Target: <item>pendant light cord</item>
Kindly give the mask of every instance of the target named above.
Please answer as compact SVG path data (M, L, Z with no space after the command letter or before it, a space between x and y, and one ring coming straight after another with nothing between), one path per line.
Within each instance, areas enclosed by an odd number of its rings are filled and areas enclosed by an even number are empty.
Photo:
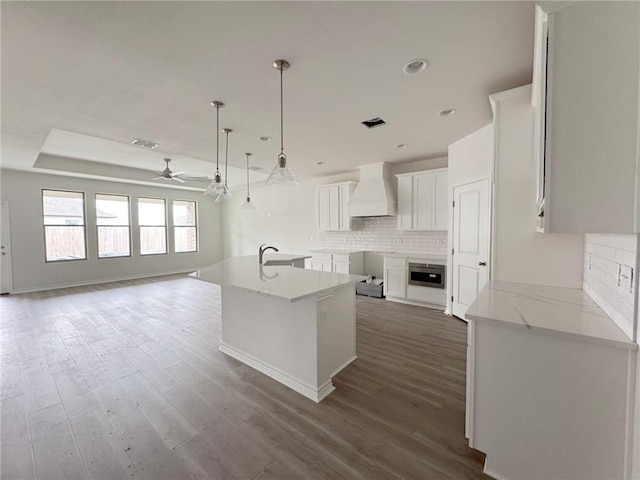
M247 153L246 155L245 153L246 159L246 168L247 188L247 199L248 201L250 197L249 186L249 156L251 156Z
M220 106L216 106L216 173L220 174L219 173L219 110Z
M228 157L229 137L229 132L230 134L229 130L225 131L226 135L225 156L225 186L227 186L228 172Z
M280 99L281 121L281 154L285 153L284 152L283 143L283 71L283 67L281 67L280 70Z

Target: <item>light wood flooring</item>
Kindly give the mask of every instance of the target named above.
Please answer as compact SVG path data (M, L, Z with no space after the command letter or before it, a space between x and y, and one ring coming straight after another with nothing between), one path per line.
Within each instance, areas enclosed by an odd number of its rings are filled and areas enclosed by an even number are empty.
M455 479L482 478L482 455L467 447L464 430L466 324L436 311L362 297L357 298L357 360L334 378L335 391L319 405L218 351L220 328L220 296L218 287L182 276L159 278L1 297L1 478L6 479L232 479Z

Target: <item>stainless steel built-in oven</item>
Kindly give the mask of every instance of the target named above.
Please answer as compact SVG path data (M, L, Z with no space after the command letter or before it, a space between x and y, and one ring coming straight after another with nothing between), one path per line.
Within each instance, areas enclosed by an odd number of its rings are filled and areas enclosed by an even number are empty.
M444 289L446 280L446 265L436 264L409 263L408 276L408 284L413 285Z

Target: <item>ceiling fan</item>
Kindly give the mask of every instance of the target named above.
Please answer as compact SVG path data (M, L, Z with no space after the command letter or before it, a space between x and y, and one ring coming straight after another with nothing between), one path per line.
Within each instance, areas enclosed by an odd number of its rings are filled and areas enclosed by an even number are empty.
M196 177L188 176L184 175L184 171L173 172L169 167L169 163L171 162L171 158L163 158L166 165L165 169L160 172L157 172L160 176L153 179L154 181L163 179L166 180L173 180L177 181L181 183L185 183L185 180L201 181L205 181L210 180L206 177Z

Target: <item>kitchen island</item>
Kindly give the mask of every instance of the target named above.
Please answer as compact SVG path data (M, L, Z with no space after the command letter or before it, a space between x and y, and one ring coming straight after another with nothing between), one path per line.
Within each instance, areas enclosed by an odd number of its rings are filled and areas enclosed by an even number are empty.
M278 265L270 266L259 265L258 256L232 257L191 274L194 278L221 286L222 312L222 329L220 350L282 383L310 399L319 402L334 390L331 378L355 359L355 284L361 277L344 274L314 271Z

